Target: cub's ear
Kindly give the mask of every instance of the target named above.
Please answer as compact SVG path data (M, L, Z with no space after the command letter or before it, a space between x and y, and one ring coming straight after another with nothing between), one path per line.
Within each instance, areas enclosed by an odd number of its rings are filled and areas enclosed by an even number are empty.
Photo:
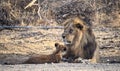
M75 24L76 27L81 30L83 29L83 25L82 25L79 23Z
M58 48L59 47L59 43L55 43L55 47Z

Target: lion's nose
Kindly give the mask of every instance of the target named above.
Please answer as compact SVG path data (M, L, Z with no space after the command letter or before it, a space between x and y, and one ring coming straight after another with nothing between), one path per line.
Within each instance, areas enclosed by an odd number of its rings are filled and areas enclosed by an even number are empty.
M63 40L65 37L65 35L62 35Z

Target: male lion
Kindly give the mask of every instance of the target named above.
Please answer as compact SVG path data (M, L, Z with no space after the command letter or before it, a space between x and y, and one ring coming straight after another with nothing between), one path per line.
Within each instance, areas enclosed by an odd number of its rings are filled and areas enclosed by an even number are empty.
M53 63L51 62L56 63L57 63L61 61L62 61L63 54L64 56L66 52L66 50L67 50L65 46L58 44L60 43L55 43L56 50L54 50L56 51L49 55L44 55L34 56L30 58L26 61L23 63L28 64L38 64L41 63L39 64L44 63Z
M64 25L64 31L62 35L63 40L68 49L66 55L64 57L68 59L72 59L74 60L79 59L79 57L83 59L89 59L91 60L92 58L92 62L95 62L96 63L99 58L97 53L98 53L97 43L96 43L94 34L93 33L91 28L89 28L91 27L87 25L87 23L80 18L78 17L74 18L72 18L67 20L63 23Z

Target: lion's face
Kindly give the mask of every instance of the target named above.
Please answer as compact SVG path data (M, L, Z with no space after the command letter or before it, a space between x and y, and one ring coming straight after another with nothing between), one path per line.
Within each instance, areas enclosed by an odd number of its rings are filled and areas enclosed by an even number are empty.
M75 39L75 36L76 38L79 34L81 36L84 29L84 25L83 24L84 22L77 18L73 19L70 19L64 22L64 31L62 35L63 40L66 45L69 45L74 43Z
M72 21L70 25L69 23L64 29L64 33L62 35L63 40L65 44L72 44L72 40L73 41L75 37L75 33L77 32L77 29L74 27ZM69 26L69 27L68 28L68 26Z

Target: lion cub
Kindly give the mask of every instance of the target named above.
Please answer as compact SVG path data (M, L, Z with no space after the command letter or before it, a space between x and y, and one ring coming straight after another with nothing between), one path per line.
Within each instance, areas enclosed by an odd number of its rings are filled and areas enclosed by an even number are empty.
M42 55L30 57L27 61L23 62L26 64L35 64L48 63L57 63L61 61L62 60L62 56L65 55L66 51L67 50L65 46L58 44L60 43L55 43L56 50L51 54L49 55Z

